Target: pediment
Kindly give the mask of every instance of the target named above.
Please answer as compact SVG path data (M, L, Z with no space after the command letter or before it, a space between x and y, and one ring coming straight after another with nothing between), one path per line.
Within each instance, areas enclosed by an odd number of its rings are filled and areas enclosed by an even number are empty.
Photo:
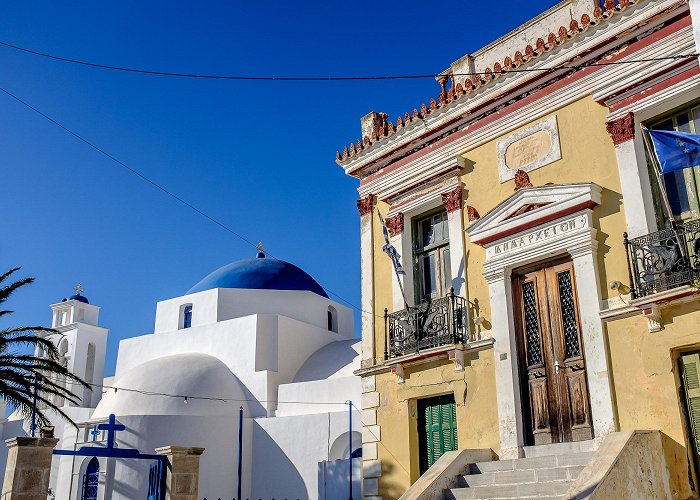
M587 208L591 209L600 203L601 195L601 187L593 183L581 183L579 184L564 184L522 188L509 197L473 223L466 230L472 242L482 245L501 239L516 233L551 221Z

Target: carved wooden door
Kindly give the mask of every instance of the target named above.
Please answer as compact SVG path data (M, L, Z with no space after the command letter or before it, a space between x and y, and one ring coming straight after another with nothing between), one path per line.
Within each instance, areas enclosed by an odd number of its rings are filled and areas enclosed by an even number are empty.
M592 439L589 399L574 273L571 261L514 276L513 282L514 308L517 329L519 361L524 420L528 444L542 444Z

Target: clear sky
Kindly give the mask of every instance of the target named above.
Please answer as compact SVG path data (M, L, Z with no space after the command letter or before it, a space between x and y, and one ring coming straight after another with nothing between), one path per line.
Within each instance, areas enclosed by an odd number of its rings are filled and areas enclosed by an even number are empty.
M0 85L253 241L262 241L271 253L306 270L331 292L359 306L359 216L355 205L357 182L334 163L335 151L360 137L359 117L372 110L388 112L392 120L437 95L440 87L434 80L354 82L241 82L181 79L120 73L47 60L0 47ZM454 60L481 47L555 4L554 0L505 1L497 2L237 2L233 1L3 2L0 6L0 40L32 49L99 63L178 72L282 76L330 76L432 74L444 70ZM0 251L1 270L19 266L38 281L7 304L17 312L0 326L50 323L49 305L71 294L74 283L81 282L90 301L102 307L100 323L110 329L106 373L113 373L119 339L152 332L156 301L178 296L211 271L231 261L255 255L254 249L127 171L0 92L0 191L3 223Z

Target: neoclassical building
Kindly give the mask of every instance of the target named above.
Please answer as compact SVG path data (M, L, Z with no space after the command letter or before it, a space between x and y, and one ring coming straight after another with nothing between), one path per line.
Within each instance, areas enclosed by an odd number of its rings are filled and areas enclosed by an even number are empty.
M490 451L498 462L465 469L473 473L448 484L456 498L513 496L559 496L588 483L611 488L609 479L637 445L641 456L663 456L651 467L659 480L629 480L629 492L678 498L697 494L700 433L700 303L697 284L700 273L700 168L688 169L662 177L671 211L666 210L652 157L646 151L643 127L700 133L700 70L698 66L698 3L674 0L565 0L485 47L455 61L437 77L440 93L395 119L376 111L362 117L360 138L335 154L345 173L358 179L363 309L375 313L362 316L362 367L355 373L362 377L364 498L398 498L414 483L423 489L429 479L418 479L448 451L473 448ZM397 274L386 254L382 218L405 274ZM492 473L514 469L524 477Z

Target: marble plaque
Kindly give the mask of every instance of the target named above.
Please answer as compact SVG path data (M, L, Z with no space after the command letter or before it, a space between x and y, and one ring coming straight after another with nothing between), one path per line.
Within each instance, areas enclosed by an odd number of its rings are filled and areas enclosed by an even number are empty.
M498 141L497 148L500 182L502 183L514 178L516 171L520 169L529 172L560 159L561 155L556 116L552 116L546 120L518 132Z

